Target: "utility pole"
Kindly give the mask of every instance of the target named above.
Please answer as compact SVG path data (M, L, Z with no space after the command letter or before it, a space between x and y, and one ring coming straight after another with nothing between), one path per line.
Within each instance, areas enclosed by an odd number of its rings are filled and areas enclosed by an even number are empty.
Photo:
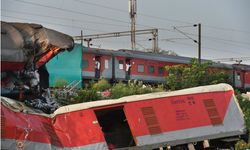
M153 40L154 38L153 46L153 50L154 52L158 52L158 29L155 29L153 33Z
M200 65L201 63L201 25L199 22L198 27L198 59Z
M198 44L198 61L200 65L201 63L201 24L200 23L198 24L194 24L193 27L197 27L198 25L198 41L192 38L191 36L187 35L188 34L180 30L176 27L173 28L185 36L189 39L193 40L194 42ZM183 27L192 27L190 26L181 26L178 28Z
M136 11L137 7L136 0L129 0L129 14L131 22L131 46L132 50L135 50L136 46L135 37L135 33L136 29L135 25L136 21L135 19L136 15Z
M153 40L153 47L152 48L153 52L157 52L155 53L159 52L158 45L158 29L153 29L152 32L153 37L149 39L149 41Z
M81 46L83 46L83 31L81 29Z

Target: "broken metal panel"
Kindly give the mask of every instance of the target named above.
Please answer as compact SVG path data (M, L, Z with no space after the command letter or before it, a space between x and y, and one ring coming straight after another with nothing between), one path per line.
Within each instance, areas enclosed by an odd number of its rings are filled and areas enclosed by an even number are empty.
M2 65L5 69L9 69L6 67L4 67L5 63L10 63L15 62L29 64L39 61L45 55L49 52L53 50L53 55L52 55L46 59L43 59L43 63L39 63L39 67L47 62L57 54L57 53L66 49L70 51L74 47L74 42L72 37L57 31L43 27L43 26L38 24L18 23L9 23L1 21L2 28L1 29L1 44L2 42L1 49L2 49L1 56ZM59 49L56 52L55 49ZM10 70L12 69L14 68L10 68ZM22 69L24 68L19 68Z
M24 105L23 103L3 97L1 97L1 109L3 113L1 117L5 120L3 125L5 133L1 135L2 149L16 149L20 148L29 149L44 149L42 148L51 149L80 149L99 150L99 149L108 150L107 145L105 142L104 136L99 125L98 124L97 119L93 111L94 110L82 110L75 112L71 112L63 114L57 115L53 114L49 115L30 108Z
M48 108L53 109L58 107L51 107L45 97L40 96L42 89L48 88L48 83L44 83L49 80L43 80L43 84L41 84L45 86L39 86L40 78L46 78L39 76L38 69L43 66L51 59L60 52L66 50L71 51L74 46L74 42L72 37L57 31L43 27L42 25L36 24L9 22L5 22L1 21L1 71L3 75L1 78L2 87L1 88L1 95L13 98L22 101L27 100L27 103L36 108L41 108L41 105L45 106L44 108Z

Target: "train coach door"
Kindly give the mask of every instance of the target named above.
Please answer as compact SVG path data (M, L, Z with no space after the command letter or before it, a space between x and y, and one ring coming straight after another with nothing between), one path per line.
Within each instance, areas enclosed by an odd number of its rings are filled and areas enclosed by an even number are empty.
M241 83L242 77L241 76L241 72L237 71L235 71L235 75L234 75L235 77L234 81L235 85L233 85L239 88L243 87L242 86L242 81Z
M131 72L131 60L130 59L126 59L125 64L126 62L126 69L125 67L126 71L126 80L130 80Z
M123 107L112 107L114 108L109 108L97 110L95 110L95 113L98 120L99 124L101 127L107 143L110 149L117 148L121 148L135 146L135 143L128 124L127 121L126 117L123 110Z
M100 77L101 69L100 71L101 65L101 61L100 56L96 56L95 59L95 78L97 79L101 78Z

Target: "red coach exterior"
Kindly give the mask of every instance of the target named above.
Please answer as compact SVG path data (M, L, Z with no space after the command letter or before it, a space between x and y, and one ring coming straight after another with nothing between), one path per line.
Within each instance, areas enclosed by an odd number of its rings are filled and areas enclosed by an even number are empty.
M83 76L83 80L96 79L104 78L113 81L117 81L121 80L123 81L134 80L138 80L151 83L161 83L165 81L165 77L169 74L166 71L165 67L173 65L180 64L188 66L191 60L191 58L186 57L166 55L162 54L145 52L128 50L116 50L118 51L101 49L89 48L83 48L83 67L82 71ZM214 63L211 67L211 71L223 71L227 73L232 79L233 86L238 88L245 89L250 89L250 66L246 65L236 64L232 65L220 63ZM100 73L96 77L95 62L97 58L100 59ZM129 71L126 70L126 64L129 63L130 67Z
M245 134L246 130L242 113L235 98L233 90L228 84L220 84L218 85L206 86L171 92L152 93L152 94L130 96L114 100L107 100L71 105L62 107L56 110L54 114L49 115L37 113L26 107L21 103L2 97L1 113L2 125L2 132L1 136L3 149L14 149L18 148L31 149L59 149L63 148L72 149L87 149L91 150L107 149L112 147L117 148L132 147L142 149L147 149L191 143L206 140L210 140L224 138L228 138Z

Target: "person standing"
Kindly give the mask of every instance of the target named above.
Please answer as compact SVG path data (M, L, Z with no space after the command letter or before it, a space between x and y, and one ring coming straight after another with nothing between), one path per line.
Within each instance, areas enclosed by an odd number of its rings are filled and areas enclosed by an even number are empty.
M100 68L101 64L99 58L96 58L95 63L95 78L98 79L100 78Z

